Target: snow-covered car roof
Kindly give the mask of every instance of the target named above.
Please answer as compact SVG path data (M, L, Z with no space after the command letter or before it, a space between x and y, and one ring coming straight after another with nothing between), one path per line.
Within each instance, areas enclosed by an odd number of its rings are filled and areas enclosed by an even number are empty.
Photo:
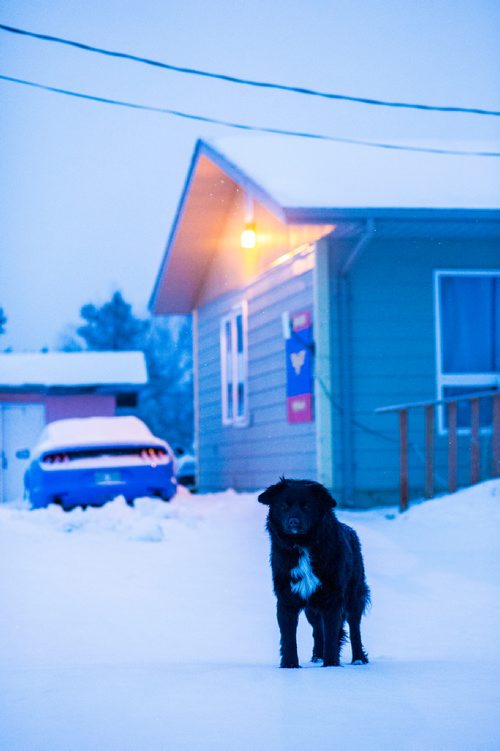
M114 416L112 417L96 417L63 419L48 424L42 432L32 452L32 456L37 456L48 451L81 447L104 446L110 445L119 446L131 446L147 444L153 446L167 447L168 443L153 435L145 423L135 416Z

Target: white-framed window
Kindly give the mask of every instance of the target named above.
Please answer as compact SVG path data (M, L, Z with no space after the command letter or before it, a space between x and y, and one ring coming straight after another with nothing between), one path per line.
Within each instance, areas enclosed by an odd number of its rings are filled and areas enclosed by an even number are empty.
M230 313L221 319L220 330L221 364L222 414L222 421L224 425L244 426L248 424L248 379L247 375L248 367L247 336L247 305L245 301L232 309Z
M435 271L435 300L437 380L437 398L442 399L491 390L500 387L500 271L449 271ZM466 431L470 424L469 402L458 402L458 428ZM483 428L491 427L491 399L480 399L480 421ZM445 410L439 409L439 428L441 433L446 430Z

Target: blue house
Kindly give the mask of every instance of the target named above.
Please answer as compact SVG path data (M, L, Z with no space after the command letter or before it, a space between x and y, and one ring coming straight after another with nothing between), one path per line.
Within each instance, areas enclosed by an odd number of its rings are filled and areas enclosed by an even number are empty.
M306 477L324 482L345 505L360 506L393 503L398 498L399 456L396 414L375 412L383 406L429 401L498 388L500 365L500 164L493 158L394 151L263 136L242 137L197 144L151 301L155 314L193 313L197 452L200 489L207 492L229 488L254 491L276 481L279 476ZM410 415L409 450L410 491L417 496L423 494L423 417ZM446 490L448 429L445 411L439 406L433 433L436 457L434 469L436 491ZM481 477L490 473L491 400L481 407ZM459 408L459 483L466 482L468 429L465 409Z

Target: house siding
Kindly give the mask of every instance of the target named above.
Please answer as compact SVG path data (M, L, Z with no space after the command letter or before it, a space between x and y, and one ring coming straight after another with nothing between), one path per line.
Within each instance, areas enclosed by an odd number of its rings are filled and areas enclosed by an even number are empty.
M353 457L353 497L345 499L348 504L361 505L392 503L396 501L399 488L399 458L397 414L375 414L375 408L389 405L437 399L434 291L434 271L438 269L498 270L499 245L497 240L432 240L420 238L411 240L379 239L371 242L352 268L348 279L351 317L350 360L351 364L350 383L353 412L350 426ZM410 412L410 494L415 497L423 494L424 478L424 420L422 409ZM338 291L332 278L333 290L332 379L335 393L340 395L339 336ZM334 486L341 494L346 457L341 450L343 437L340 412L334 410ZM438 493L447 489L447 437L436 434L435 482ZM468 436L459 437L459 485L468 482ZM489 458L489 437L482 436L482 471L487 476ZM330 251L334 254L339 250L332 241Z
M197 439L199 462L199 483L201 491L214 491L232 487L241 490L257 490L277 481L280 475L312 478L316 477L315 423L289 425L286 418L286 378L285 345L282 329L282 313L312 308L313 296L312 270L297 274L296 259L263 273L249 285L218 298L199 308L197 312L198 400L199 407ZM219 327L221 318L244 299L248 304L248 389L249 423L246 427L226 426L222 422Z

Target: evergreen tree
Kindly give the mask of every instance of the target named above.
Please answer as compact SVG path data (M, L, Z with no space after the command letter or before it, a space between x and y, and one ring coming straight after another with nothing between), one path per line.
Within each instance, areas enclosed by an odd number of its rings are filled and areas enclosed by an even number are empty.
M80 315L85 320L85 324L77 328L77 333L86 343L88 349L96 351L117 351L142 349L144 341L150 326L150 322L136 317L132 310L132 306L125 301L120 291L116 291L110 301L99 307L92 304L86 304L81 308Z
M137 408L126 410L144 420L152 432L168 441L174 449L178 447L186 451L191 451L193 439L193 395L192 376L191 331L188 320L174 317L162 319L138 318L134 313L131 305L124 300L121 292L116 291L109 302L99 306L90 303L82 306L80 314L85 323L73 328L73 333L65 330L62 348L66 351L88 350L97 351L124 351L138 350L144 352L148 371L148 384L140 392Z
M149 374L149 384L140 394L137 415L146 422L155 434L165 438L175 448L181 448L185 451L191 451L193 440L193 391L191 346L192 348L191 328L187 320L182 320L176 324L170 319L156 319L152 323L144 350Z

